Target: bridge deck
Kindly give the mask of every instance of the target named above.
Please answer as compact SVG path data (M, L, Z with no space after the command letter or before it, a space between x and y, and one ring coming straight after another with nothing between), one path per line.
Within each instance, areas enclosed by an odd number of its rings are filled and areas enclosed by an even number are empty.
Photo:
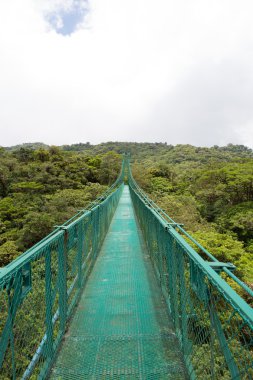
M146 379L185 379L181 355L171 322L167 314L165 305L139 230L136 221L128 187L125 186L120 201L99 255L67 333L51 374L50 379Z

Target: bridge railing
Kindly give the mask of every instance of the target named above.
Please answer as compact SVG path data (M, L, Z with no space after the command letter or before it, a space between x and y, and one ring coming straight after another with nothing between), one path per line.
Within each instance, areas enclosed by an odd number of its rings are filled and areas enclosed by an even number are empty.
M121 173L115 184L87 208L80 211L64 224L58 227L49 235L0 271L0 379L6 380L15 379L44 379L48 374L63 336L66 330L67 323L78 300L107 231L121 194L124 176L124 162Z
M230 272L231 264L219 263L208 251L204 251L209 261L204 260L184 239L183 235L189 236L182 228L164 213L140 188L133 178L129 166L129 182L131 194L135 209L144 238L173 321L180 344L190 379L199 379L203 380L214 379L220 380L235 379L253 379L253 310L229 285L220 274L227 270L226 277ZM252 296L252 291L232 274L231 278Z

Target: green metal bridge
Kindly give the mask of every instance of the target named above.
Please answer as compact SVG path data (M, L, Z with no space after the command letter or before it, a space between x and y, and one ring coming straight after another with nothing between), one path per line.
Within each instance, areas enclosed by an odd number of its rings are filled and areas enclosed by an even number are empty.
M253 292L233 274L234 265L227 263L221 263L191 237L180 224L176 223L147 196L137 184L132 176L128 160L124 158L120 176L110 189L87 208L80 211L64 224L58 227L48 236L0 271L0 379L50 379L54 380L85 379L154 379L158 380L169 379L253 379L253 309L232 288L236 288L248 298L253 296ZM194 247L202 252L200 257Z

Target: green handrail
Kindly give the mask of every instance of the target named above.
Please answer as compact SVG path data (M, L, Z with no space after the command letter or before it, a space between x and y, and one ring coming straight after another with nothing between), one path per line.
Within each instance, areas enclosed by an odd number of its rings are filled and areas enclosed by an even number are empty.
M115 183L101 196L84 209L80 211L62 225L57 227L47 236L0 271L0 379L43 379L47 377L64 334L69 320L77 303L99 251L120 197L123 186L125 167L125 161L123 160L121 172Z
M231 379L253 379L253 310L229 285L215 270L217 267L225 272L245 290L251 296L251 289L233 275L226 263L219 263L217 259L195 241L179 224L175 222L146 195L133 178L129 162L128 163L128 171L129 183L132 199L142 232L165 298L175 326L176 332L180 342L186 366L191 379L220 379L224 380ZM185 240L184 235L194 242L207 256L212 262L205 261Z

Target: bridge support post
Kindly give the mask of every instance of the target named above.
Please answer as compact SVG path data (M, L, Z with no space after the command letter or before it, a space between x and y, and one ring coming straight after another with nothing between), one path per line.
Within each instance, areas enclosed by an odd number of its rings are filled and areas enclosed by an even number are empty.
M98 247L99 231L98 227L99 217L99 205L92 210L91 218L93 231L92 246L92 255L93 265L95 261L97 256Z
M238 368L232 352L231 351L225 335L222 326L221 322L217 314L217 312L215 308L215 301L214 297L211 297L211 292L210 294L210 298L208 304L211 325L216 334L220 347L220 348L223 353L226 362L230 372L232 379L239 379L241 378L239 369Z
M52 277L51 270L51 252L47 250L45 257L45 288L46 292L45 296L46 312L46 334L47 338L46 343L46 356L49 361L53 354L53 333L52 312L52 290L51 281Z
M58 253L58 261L59 289L59 310L60 328L61 334L64 334L65 332L67 316L67 257L68 233L66 229L64 229L64 236L63 241L59 248Z
M84 245L84 232L83 223L80 223L78 227L77 235L78 237L78 251L77 255L78 255L77 259L78 271L78 288L81 289L82 285L82 260Z
M178 336L182 335L181 334L179 322L179 309L178 288L178 272L176 256L177 252L176 251L176 242L173 238L172 242L171 257L171 268L172 266L171 275L171 290L172 309L173 314L172 314L175 326Z
M179 248L177 254L177 265L179 272L179 279L180 283L179 290L179 300L181 320L182 343L182 345L183 353L186 359L187 359L189 352L188 330L187 325L188 320L187 309L187 291L185 281L185 263L183 251Z

